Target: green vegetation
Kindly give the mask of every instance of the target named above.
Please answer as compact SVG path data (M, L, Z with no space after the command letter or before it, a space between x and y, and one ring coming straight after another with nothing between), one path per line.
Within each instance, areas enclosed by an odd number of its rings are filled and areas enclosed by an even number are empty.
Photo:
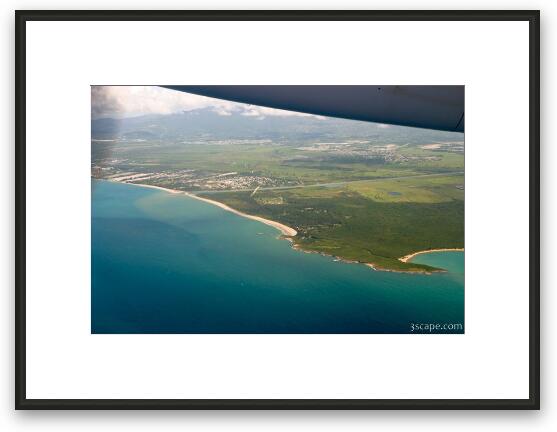
M456 187L465 184L462 174L454 176L420 177L395 180L350 182L338 187L304 187L292 189L258 191L254 196L249 192L221 192L202 195L221 202L241 211L278 221L296 229L299 234L293 238L295 246L303 250L328 254L347 260L373 264L377 268L401 271L431 271L436 269L424 265L400 262L398 258L416 251L440 248L462 248L464 239L464 191Z

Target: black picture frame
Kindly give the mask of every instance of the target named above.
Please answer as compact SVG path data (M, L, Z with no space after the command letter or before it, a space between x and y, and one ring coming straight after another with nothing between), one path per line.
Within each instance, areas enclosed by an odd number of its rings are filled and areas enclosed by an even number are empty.
M24 10L15 12L15 165L16 169L15 192L15 409L139 409L156 410L179 409L240 409L244 410L281 409L297 410L426 409L539 409L540 405L540 145L540 12L534 10L514 11L258 11L66 11ZM263 399L28 399L26 393L26 165L26 22L31 21L228 21L233 20L258 21L528 21L529 27L529 250L529 399Z

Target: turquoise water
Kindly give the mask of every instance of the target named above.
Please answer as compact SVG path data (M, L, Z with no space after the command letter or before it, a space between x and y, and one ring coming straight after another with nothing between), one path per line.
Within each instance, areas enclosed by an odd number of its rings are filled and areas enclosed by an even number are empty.
M93 180L92 195L92 333L411 333L411 323L464 323L464 253L448 252L419 255L413 261L444 267L449 272L430 275L405 274L375 271L363 265L338 262L329 257L295 251L286 240L277 240L278 231L271 227L236 215L195 199L137 186ZM464 332L460 329L443 332Z

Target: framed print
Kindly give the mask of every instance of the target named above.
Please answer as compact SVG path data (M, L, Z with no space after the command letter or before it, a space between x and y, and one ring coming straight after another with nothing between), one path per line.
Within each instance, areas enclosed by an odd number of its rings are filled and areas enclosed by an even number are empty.
M539 11L16 11L16 409L539 409Z

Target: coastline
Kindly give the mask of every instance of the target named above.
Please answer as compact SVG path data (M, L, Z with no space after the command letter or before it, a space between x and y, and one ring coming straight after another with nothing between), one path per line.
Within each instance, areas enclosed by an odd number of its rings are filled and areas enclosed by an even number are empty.
M315 253L327 256L332 257L341 262L362 264L376 271L382 271L398 273L419 274L429 274L443 272L447 271L442 269L429 271L404 270L384 268L373 263L348 260L337 256L319 251L304 250L295 243L292 237L297 236L297 231L290 227L281 223L258 216L247 214L232 208L225 204L208 198L201 197L192 193L153 185L135 183L115 182L148 188L155 189L176 195L184 195L207 203L240 216L260 222L279 230L283 234L279 238L291 241L293 249L306 253ZM434 249L418 251L398 258L399 261L406 263L417 255L435 252L464 251L464 248L443 248L439 249Z
M406 255L400 258L399 257L399 261L406 263L407 262L414 257L418 255L423 254L435 252L439 252L460 251L464 251L464 248L442 248L440 249L434 249L419 251Z
M294 229L281 223L257 216L244 213L232 208L227 205L217 201L195 195L189 192L166 188L158 186L135 183L124 183L126 184L155 189L167 192L173 194L181 194L216 206L226 211L228 211L240 216L260 222L279 230L285 237L292 237L297 235L297 231Z
M348 264L360 264L370 268L375 271L391 272L395 273L412 274L421 274L430 275L434 273L443 273L448 272L443 269L421 270L407 270L393 269L382 267L374 263L346 259L335 255L324 253L326 252L307 250L303 249L296 244L293 244L292 249L305 253L312 254L317 254L328 257L332 257L336 261L342 262ZM291 238L286 239L293 242ZM421 252L425 254L425 251ZM426 252L432 252L431 250Z
M434 273L444 273L447 271L443 269L429 270L401 270L391 269L380 267L373 263L364 263L364 265L376 271L381 271L398 273L413 274L421 274L430 275Z

